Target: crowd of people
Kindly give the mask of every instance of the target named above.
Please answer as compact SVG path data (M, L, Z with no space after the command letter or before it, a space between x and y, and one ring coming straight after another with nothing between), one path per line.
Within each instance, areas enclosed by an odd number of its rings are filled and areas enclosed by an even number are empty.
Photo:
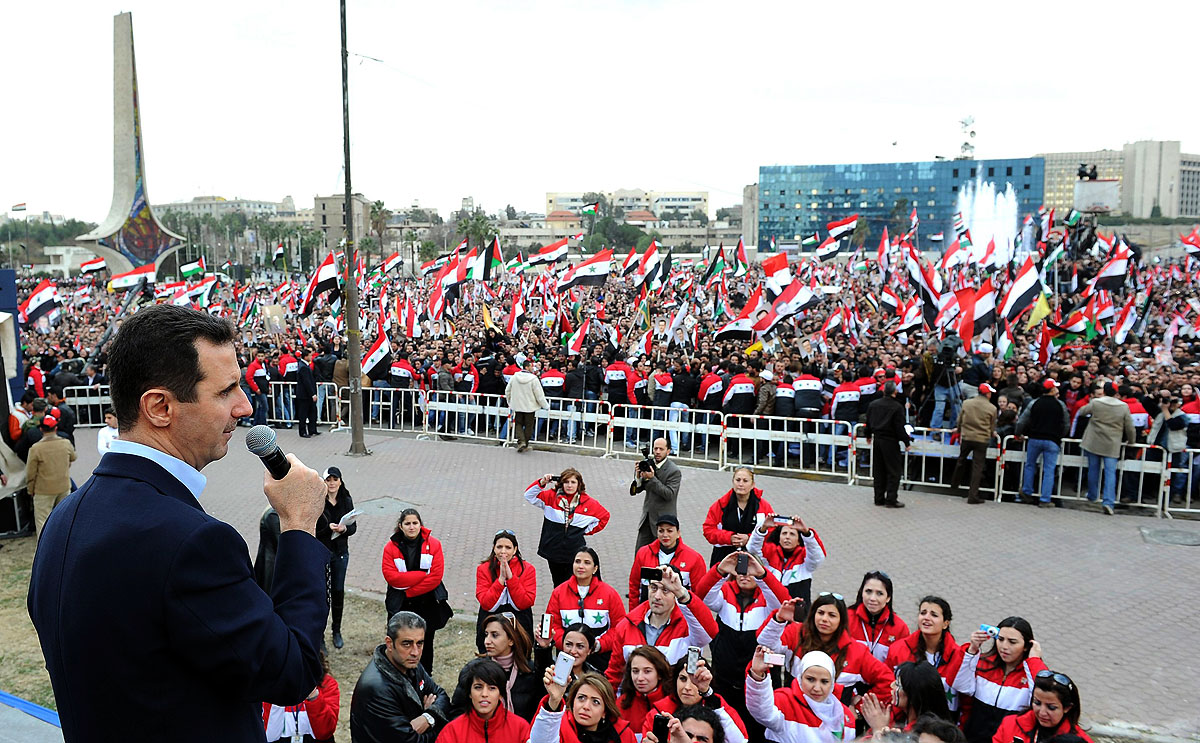
M1015 615L954 638L950 602L933 594L920 600L912 631L891 604L895 588L885 571L867 571L853 598L812 587L828 551L815 530L800 517L775 512L745 466L734 471L730 491L713 503L699 532L711 547L707 560L684 541L675 506L682 476L669 454L714 446L710 436L672 431L647 441L615 434L631 448L652 447L651 461L636 465L630 493L645 492L626 596L601 578L601 556L586 541L611 519L576 469L540 476L523 495L545 515L537 550L556 588L539 601L534 563L523 556L516 533L500 528L476 569L478 658L466 666L449 694L432 680L434 635L449 619L443 577L447 568L439 539L414 508L402 513L382 553L381 572L388 586L386 636L357 682L349 720L354 740L633 741L841 740L906 732L945 741L1082 740L1080 692L1067 674L1047 668L1029 622ZM599 402L666 409L865 424L880 468L909 436L904 423L953 431L963 450L954 477L956 487L971 459L969 503L978 502L982 448L1008 434L1027 439L1022 497L1052 506L1054 462L1065 438L1080 438L1089 461L1088 496L1110 515L1117 504L1116 466L1128 443L1151 443L1172 458L1171 497L1190 502L1199 479L1189 450L1200 448L1200 375L1191 314L1199 314L1192 263L1130 263L1123 287L1110 298L1140 308L1132 332L1094 311L1078 333L1069 320L1100 295L1086 289L1110 264L1104 254L1046 266L1055 284L1078 287L1046 298L1054 322L997 324L955 342L954 318L913 329L878 297L897 286L913 301L922 294L902 270L802 260L789 280L813 287L814 304L780 318L778 276L750 266L726 273L668 263L657 278L611 274L603 284L556 291L554 270L535 276L504 273L492 283L460 283L434 312L441 278L363 280L365 337L392 351L366 368L364 417L423 414L371 404L369 389L509 395L536 409ZM254 408L244 423L298 424L300 437L319 434L318 411L341 407L326 390L348 386L349 366L337 292L314 299L294 281L224 286L203 309L238 320L240 382ZM59 283L64 305L23 335L28 387L5 433L17 445L29 429L63 428L63 389L105 385L103 338L122 298L81 280ZM333 647L341 649L341 618L353 503L339 470L326 470L327 506L316 533L329 550ZM329 674L302 705L262 710L269 739L328 740L336 720L338 685ZM1001 307L1016 267L970 265L939 272L950 287L975 288L992 281ZM786 459L788 452L769 440L734 454L752 462ZM447 434L508 423L450 415L436 423ZM256 570L269 583L272 521L267 512ZM297 306L280 328L268 325L254 306ZM888 477L876 475L876 504L900 506ZM527 448L537 422L517 416L519 449ZM819 452L833 467L848 465L849 449ZM555 435L570 443L581 430L562 425Z

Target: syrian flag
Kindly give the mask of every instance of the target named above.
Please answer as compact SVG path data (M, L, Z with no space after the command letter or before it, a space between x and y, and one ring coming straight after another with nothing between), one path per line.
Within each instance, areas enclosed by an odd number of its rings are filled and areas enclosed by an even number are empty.
M556 286L556 292L561 293L577 286L602 286L609 277L613 253L612 249L605 249L591 258L569 269L559 281Z
M638 255L635 249L631 248L622 265L620 271L621 278L627 277L637 271L639 265Z
M400 266L402 262L402 258L397 251L387 258L386 258L380 268L384 274Z
M656 276L660 269L661 259L657 252L657 242L652 240L645 252L640 262L638 270L634 277L634 287L642 286L654 281Z
M1088 295L1097 290L1117 291L1123 287L1125 283L1131 255L1130 250L1122 241L1113 252L1112 258L1106 263L1089 285Z
M435 272L447 264L450 260L452 254L446 254L420 265L420 271L423 277ZM453 255L457 255L457 248Z
M44 278L34 289L26 300L20 304L19 309L21 323L28 326L34 324L38 318L50 314L63 304L59 294L56 285Z
M553 264L567 257L568 249L568 241L566 237L542 248L537 252L530 255L528 262L529 266Z
M888 314L894 316L899 316L902 303L895 291L889 286L885 286L881 293L881 308Z
M1194 227L1192 233L1186 236L1180 234L1180 239L1188 256L1196 259L1200 259L1200 229Z
M325 258L314 273L302 296L299 311L299 317L305 317L312 313L315 308L316 299L321 295L330 291L336 291L338 287L338 274L334 255L331 251Z
M170 302L173 306L192 307L193 305L192 299L184 288L179 288L173 295Z
M187 288L187 292L190 297L197 298L197 303L206 307L208 303L207 298L216 287L217 281L215 276L210 276ZM204 297L205 301L199 299Z
M734 278L739 278L747 274L749 267L749 263L746 254L744 241L740 236L735 254Z
M781 296L785 287L792 283L793 278L788 263L786 254L778 253L763 260L761 266L765 279L765 284L767 292L772 298Z
M944 232L937 232L930 235L928 239L932 242L942 242L944 239Z
M841 248L841 242L831 234L817 249L815 254L817 259L822 263L831 260L836 257Z
M1043 286L1039 278L1031 255L1029 256L1017 275L1005 298L1000 311L1000 318L1008 322L1012 322L1041 295Z
M889 270L888 254L889 248L889 238L887 228L885 224L877 251L877 262L881 273L885 278L888 274Z
M137 268L131 271L113 276L109 282L109 286L112 290L127 289L137 286L140 280L145 279L147 284L154 284L156 280L156 271L153 262Z
M919 224L919 218L915 205L910 214L910 231L914 231L918 228Z
M919 299L914 299L914 301L906 307L899 326L896 331L896 334L907 333L916 333L921 331L924 322L923 315L923 309Z
M910 246L906 262L910 280L917 290L926 324L931 328L936 327L936 321L940 304L941 293L937 289L935 276L932 267L925 264L914 247Z
M272 264L284 257L285 251L284 245L281 241L275 248L272 260Z
M177 282L173 282L158 286L155 290L155 299L164 299L174 296L177 291L181 289L186 290L186 282L181 281Z
M198 261L180 266L180 271L182 279L190 279L196 276L201 276L205 273L206 267L203 255Z
M99 257L85 262L80 266L81 274L86 274L100 271L106 269L106 260L102 257Z
M778 323L801 312L816 307L820 298L807 287L798 282L791 282L775 300L772 306L766 315L756 321L752 328L757 333L764 335L772 331Z
M421 337L422 333L422 329L418 319L418 314L411 298L406 296L403 306L399 313L399 320L406 337L411 339Z
M11 207L10 211L16 212L21 211L26 211L28 205L24 202L20 202L22 203L15 204Z
M582 324L576 332L570 336L567 342L567 347L568 355L579 355L590 330L591 319L589 316Z
M826 242L830 240L837 241L844 237L852 234L856 228L858 219L858 215L856 214L849 217L836 221L827 224L827 231L829 235Z
M1118 345L1124 344L1129 334L1136 324L1138 319L1135 304L1135 298L1131 295L1125 305L1117 316L1114 326L1113 337L1114 342Z
M364 375L370 376L381 366L390 366L391 349L386 332L380 330L374 343L368 350L362 359L361 370Z
M840 307L828 316L825 322L822 326L820 333L823 339L827 339L828 334L839 327L843 327L844 333L843 320L843 312Z
M524 307L524 299L523 282L519 282L513 296L512 306L506 324L506 333L511 336L516 334L520 323L525 314Z
M753 326L755 322L754 318L762 301L762 288L758 287L738 316L718 330L715 335L715 340L719 341L730 340L750 340L754 334Z
M973 336L981 335L985 329L994 326L996 319L996 299L991 276L989 276L974 293L974 309Z

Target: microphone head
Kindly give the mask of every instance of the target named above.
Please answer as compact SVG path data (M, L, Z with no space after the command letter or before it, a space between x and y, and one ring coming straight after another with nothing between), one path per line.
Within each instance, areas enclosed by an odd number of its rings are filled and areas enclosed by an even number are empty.
M275 431L266 425L255 425L247 433L245 441L250 452L257 456L262 457L267 455L277 448L277 437Z

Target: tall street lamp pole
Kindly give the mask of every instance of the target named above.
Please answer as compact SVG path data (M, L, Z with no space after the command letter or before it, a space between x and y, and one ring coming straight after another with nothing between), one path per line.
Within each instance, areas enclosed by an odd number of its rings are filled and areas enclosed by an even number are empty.
M342 100L343 114L345 190L344 221L345 246L343 255L344 265L345 302L343 306L348 339L348 345L351 443L349 455L362 455L369 454L364 442L361 375L361 330L359 326L358 293L353 270L354 259L353 204L351 174L348 81L348 66L346 0L340 0Z

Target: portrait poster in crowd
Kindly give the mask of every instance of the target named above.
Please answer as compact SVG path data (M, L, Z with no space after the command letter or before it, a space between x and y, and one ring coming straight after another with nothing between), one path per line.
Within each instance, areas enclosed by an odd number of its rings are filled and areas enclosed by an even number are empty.
M275 334L285 333L286 327L285 315L286 309L283 305L274 304L272 305L264 305L262 313L262 320L268 333Z

